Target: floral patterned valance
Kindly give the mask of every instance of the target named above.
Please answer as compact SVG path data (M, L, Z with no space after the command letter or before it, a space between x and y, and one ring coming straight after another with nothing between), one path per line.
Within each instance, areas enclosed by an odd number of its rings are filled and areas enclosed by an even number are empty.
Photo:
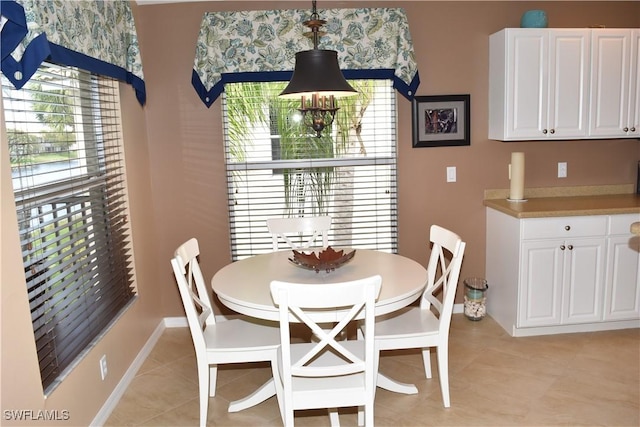
M261 11L210 12L204 14L197 43L192 78L192 84L204 103L209 107L223 91L225 83L256 81L288 81L291 77L295 62L295 52L313 49L312 40L302 34L308 30L302 23L310 18L310 10L269 10ZM327 33L319 41L319 49L337 50L340 67L347 79L371 78L376 79L393 79L395 88L407 98L412 99L419 84L419 77L406 15L403 9L396 8L318 9L319 18L328 21L322 30Z
M121 80L131 84L135 89L137 98L142 105L145 101L146 93L135 25L129 0L0 0L2 73L19 89L30 79L42 62L46 60L65 65L74 66Z

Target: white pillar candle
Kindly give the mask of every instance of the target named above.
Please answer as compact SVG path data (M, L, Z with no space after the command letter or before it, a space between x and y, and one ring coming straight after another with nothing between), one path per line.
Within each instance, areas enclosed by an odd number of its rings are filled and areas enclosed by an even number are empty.
M524 152L513 152L511 156L510 173L510 194L509 198L512 200L524 200L524 186L525 164Z

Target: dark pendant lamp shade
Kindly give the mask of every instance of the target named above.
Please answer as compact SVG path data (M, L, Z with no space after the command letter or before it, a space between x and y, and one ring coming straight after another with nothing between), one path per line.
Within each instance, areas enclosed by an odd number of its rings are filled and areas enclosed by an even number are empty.
M281 92L280 97L290 99L295 99L304 96L310 97L314 94L321 96L326 96L333 95L335 98L355 95L357 92L345 79L339 67L336 51L328 50L314 49L312 50L302 51L295 53L295 66L292 78L286 88Z

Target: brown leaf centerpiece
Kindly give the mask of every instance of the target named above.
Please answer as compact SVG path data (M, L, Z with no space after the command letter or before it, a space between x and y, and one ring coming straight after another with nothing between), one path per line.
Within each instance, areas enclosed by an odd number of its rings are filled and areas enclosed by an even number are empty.
M323 270L328 273L340 267L350 261L354 256L356 251L354 250L345 254L343 249L336 251L330 245L326 248L318 253L314 252L306 253L295 250L293 250L293 258L288 259L297 266L317 271L316 272Z

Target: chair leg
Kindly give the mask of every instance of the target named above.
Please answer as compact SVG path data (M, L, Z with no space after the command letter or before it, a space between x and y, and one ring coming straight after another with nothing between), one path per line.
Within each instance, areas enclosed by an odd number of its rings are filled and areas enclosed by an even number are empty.
M339 427L340 425L339 416L337 408L329 408L328 410L329 414L330 422L331 427Z
M285 409L285 417L284 426L287 427L294 427L294 411L290 409L286 408Z
M424 366L425 374L428 379L432 378L432 374L430 356L430 348L427 347L422 349L423 364Z
M209 396L211 397L215 397L217 380L217 365L210 365L209 368Z
M373 403L367 404L358 408L357 426L361 427L363 426L366 427L370 427L374 425L373 408Z
M198 365L199 396L200 416L200 426L205 427L207 422L208 408L209 390L210 386L209 385L209 370L207 365Z
M364 411L365 419L364 426L367 427L373 427L374 425L374 403L373 401L371 402L365 406Z
M444 407L450 407L449 383L448 372L448 347L445 343L445 345L439 345L437 348L438 370L442 396L444 405Z
M271 361L272 373L272 379L276 394L276 397L282 421L285 426L287 426L287 415L286 413L287 409L284 402L285 401L284 394L283 385L281 380L281 376L278 369L278 362L274 360ZM293 424L293 417L291 420L291 424Z

